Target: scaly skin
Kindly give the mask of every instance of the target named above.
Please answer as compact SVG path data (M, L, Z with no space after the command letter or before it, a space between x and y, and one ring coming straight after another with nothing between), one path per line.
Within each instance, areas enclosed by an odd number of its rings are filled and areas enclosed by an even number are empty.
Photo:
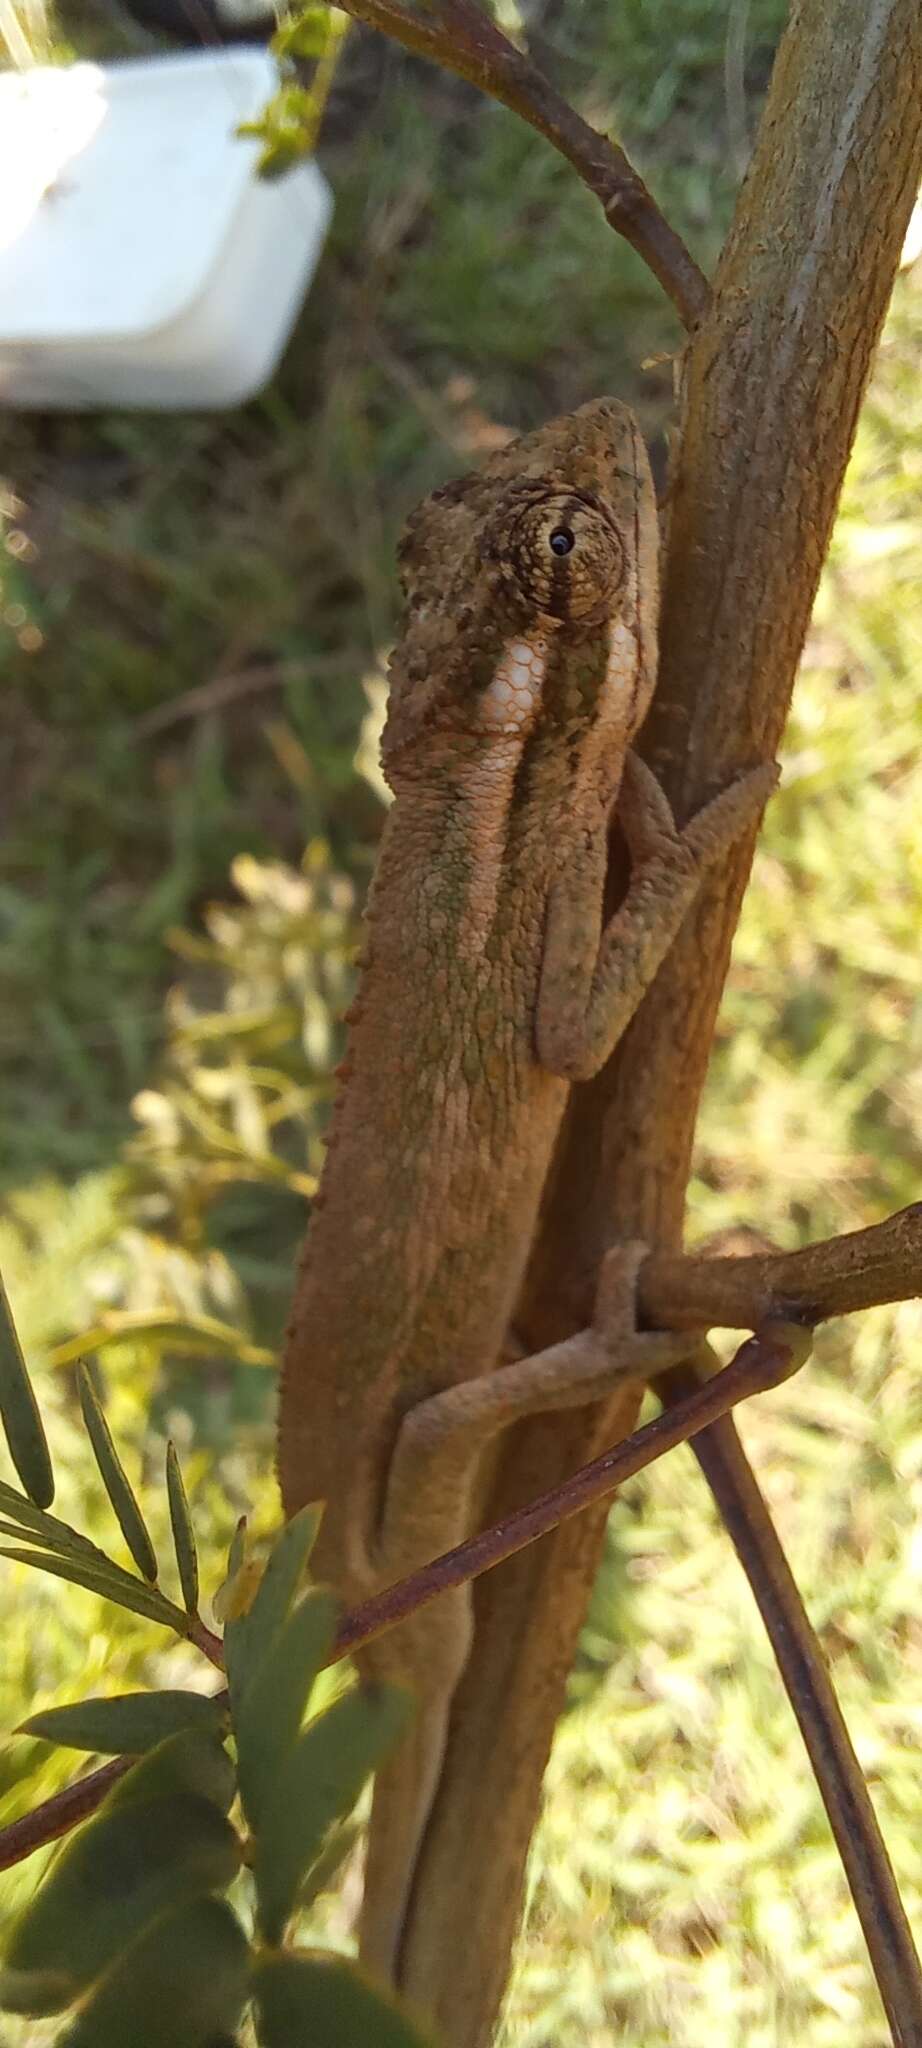
M411 517L400 558L408 609L394 663L382 761L396 800L387 821L368 916L369 936L331 1133L288 1333L281 1392L279 1473L287 1513L313 1498L328 1502L315 1567L350 1604L451 1546L472 1527L485 1444L514 1414L592 1397L613 1375L613 1343L630 1335L611 1281L605 1331L494 1372L517 1294L570 1081L596 1070L612 1049L676 932L703 870L760 807L772 777L745 777L679 835L652 778L635 764L621 794L633 868L624 908L601 935L608 821L655 681L657 515L647 458L632 414L604 399L511 444L477 473L437 492ZM414 1732L376 1784L362 1935L365 1958L399 1978L400 1924L440 1763L447 1707L469 1646L469 1603L464 1592L444 1598L364 1653L366 1670L409 1683L421 1703Z

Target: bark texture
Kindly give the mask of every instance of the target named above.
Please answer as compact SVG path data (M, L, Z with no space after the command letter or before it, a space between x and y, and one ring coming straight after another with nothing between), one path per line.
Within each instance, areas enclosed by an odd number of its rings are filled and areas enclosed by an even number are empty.
M661 680L642 746L683 821L738 771L773 753L781 734L861 400L922 168L922 11L915 0L796 0L776 63L756 150L717 275L713 304L688 352L680 449L670 497L661 640ZM478 1583L474 1651L454 1704L445 1769L418 1876L407 1941L408 1989L435 2016L448 2048L487 2048L505 1987L543 1772L598 1558L606 1516L592 1509ZM706 888L624 1042L597 1081L575 1090L517 1324L529 1350L556 1340L588 1319L599 1255L612 1241L637 1236L669 1249L680 1242L692 1140L729 953L752 853L750 841ZM628 1390L608 1409L537 1420L511 1434L496 1476L489 1521L551 1485L632 1427L638 1399Z

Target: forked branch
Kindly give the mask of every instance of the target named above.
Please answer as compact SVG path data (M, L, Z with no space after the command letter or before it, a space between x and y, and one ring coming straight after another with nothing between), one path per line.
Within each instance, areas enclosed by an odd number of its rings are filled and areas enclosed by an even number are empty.
M726 1411L730 1405L785 1378L801 1364L809 1351L809 1337L793 1326L780 1326L744 1344L731 1364L702 1385L694 1384L687 1399L570 1478L564 1485L509 1517L504 1523L471 1538L343 1616L328 1662L334 1662L381 1634L452 1587L459 1586L505 1559L594 1500L609 1495L625 1480ZM0 1870L11 1866L88 1818L134 1759L118 1758L81 1778L0 1831Z

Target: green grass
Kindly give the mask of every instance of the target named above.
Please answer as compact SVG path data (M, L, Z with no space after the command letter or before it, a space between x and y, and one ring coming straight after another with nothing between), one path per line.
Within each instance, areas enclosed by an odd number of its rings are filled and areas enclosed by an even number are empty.
M368 774L380 664L394 618L393 543L404 510L428 485L473 460L491 422L523 426L607 387L634 397L652 436L667 420L671 383L677 327L634 258L611 239L585 195L512 118L356 37L332 109L326 159L338 189L336 231L279 379L265 398L226 418L22 420L6 436L10 521L0 755L7 832L0 858L0 1153L6 1192L0 1248L63 1474L61 1507L109 1546L114 1539L80 1453L70 1372L42 1364L104 1312L218 1316L260 1346L278 1338L308 1177L316 1170L354 925L382 814ZM886 2034L818 1800L747 1593L689 1454L679 1452L626 1490L612 1517L609 1549L552 1766L503 2048L705 2048L881 2048ZM922 1146L920 556L922 295L917 274L899 287L867 407L735 954L690 1187L690 1236L748 1226L785 1245L870 1222L917 1196ZM922 1903L918 1818L922 1412L915 1369L922 1319L914 1303L823 1331L814 1365L743 1417L745 1435L822 1635L917 1926ZM560 76L595 119L613 121L703 260L712 258L732 194L726 158L741 125L725 43L740 11L705 0L673 4L588 0L535 22L561 53ZM132 1471L150 1471L166 1428L180 1436L213 1588L233 1518L247 1502L272 1520L270 1375L213 1352L123 1337L102 1354L114 1421ZM17 1570L5 1580L1 1723L77 1691L183 1679L144 1626ZM59 1780L67 1761L19 1740L0 1755L0 1791L11 1814ZM746 80L759 89L782 8L753 0ZM231 676L241 692L205 706L188 694ZM342 1907L322 1909L341 1936Z
M637 258L617 241L568 169L515 118L363 34L350 41L321 153L338 197L333 237L279 377L268 394L236 414L174 418L121 415L8 421L5 461L11 537L0 618L0 803L6 823L0 865L0 1177L12 1186L41 1166L68 1174L107 1160L159 1040L165 932L220 889L235 851L289 854L320 830L350 867L367 874L378 814L350 777L350 754L364 703L359 682L387 645L394 619L393 545L405 511L428 486L475 458L491 421L522 428L608 387L634 395L654 432L668 411L678 324ZM621 9L595 1L535 19L536 34L554 39L548 63L595 119L616 124L706 261L715 253L733 189L724 164L724 12L713 0L681 0L664 37L654 4ZM760 85L782 0L761 0L750 24L751 75ZM183 714L186 694L228 676L254 679L222 712ZM89 47L100 55L106 32L97 21Z

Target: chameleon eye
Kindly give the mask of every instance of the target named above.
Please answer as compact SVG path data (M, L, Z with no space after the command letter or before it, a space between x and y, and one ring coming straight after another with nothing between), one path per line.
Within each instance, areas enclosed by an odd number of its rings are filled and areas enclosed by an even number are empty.
M498 566L501 583L519 613L558 622L571 621L588 625L604 616L623 582L626 552L615 520L607 504L593 493L549 487L537 479L517 488L505 502L488 530L484 554Z

